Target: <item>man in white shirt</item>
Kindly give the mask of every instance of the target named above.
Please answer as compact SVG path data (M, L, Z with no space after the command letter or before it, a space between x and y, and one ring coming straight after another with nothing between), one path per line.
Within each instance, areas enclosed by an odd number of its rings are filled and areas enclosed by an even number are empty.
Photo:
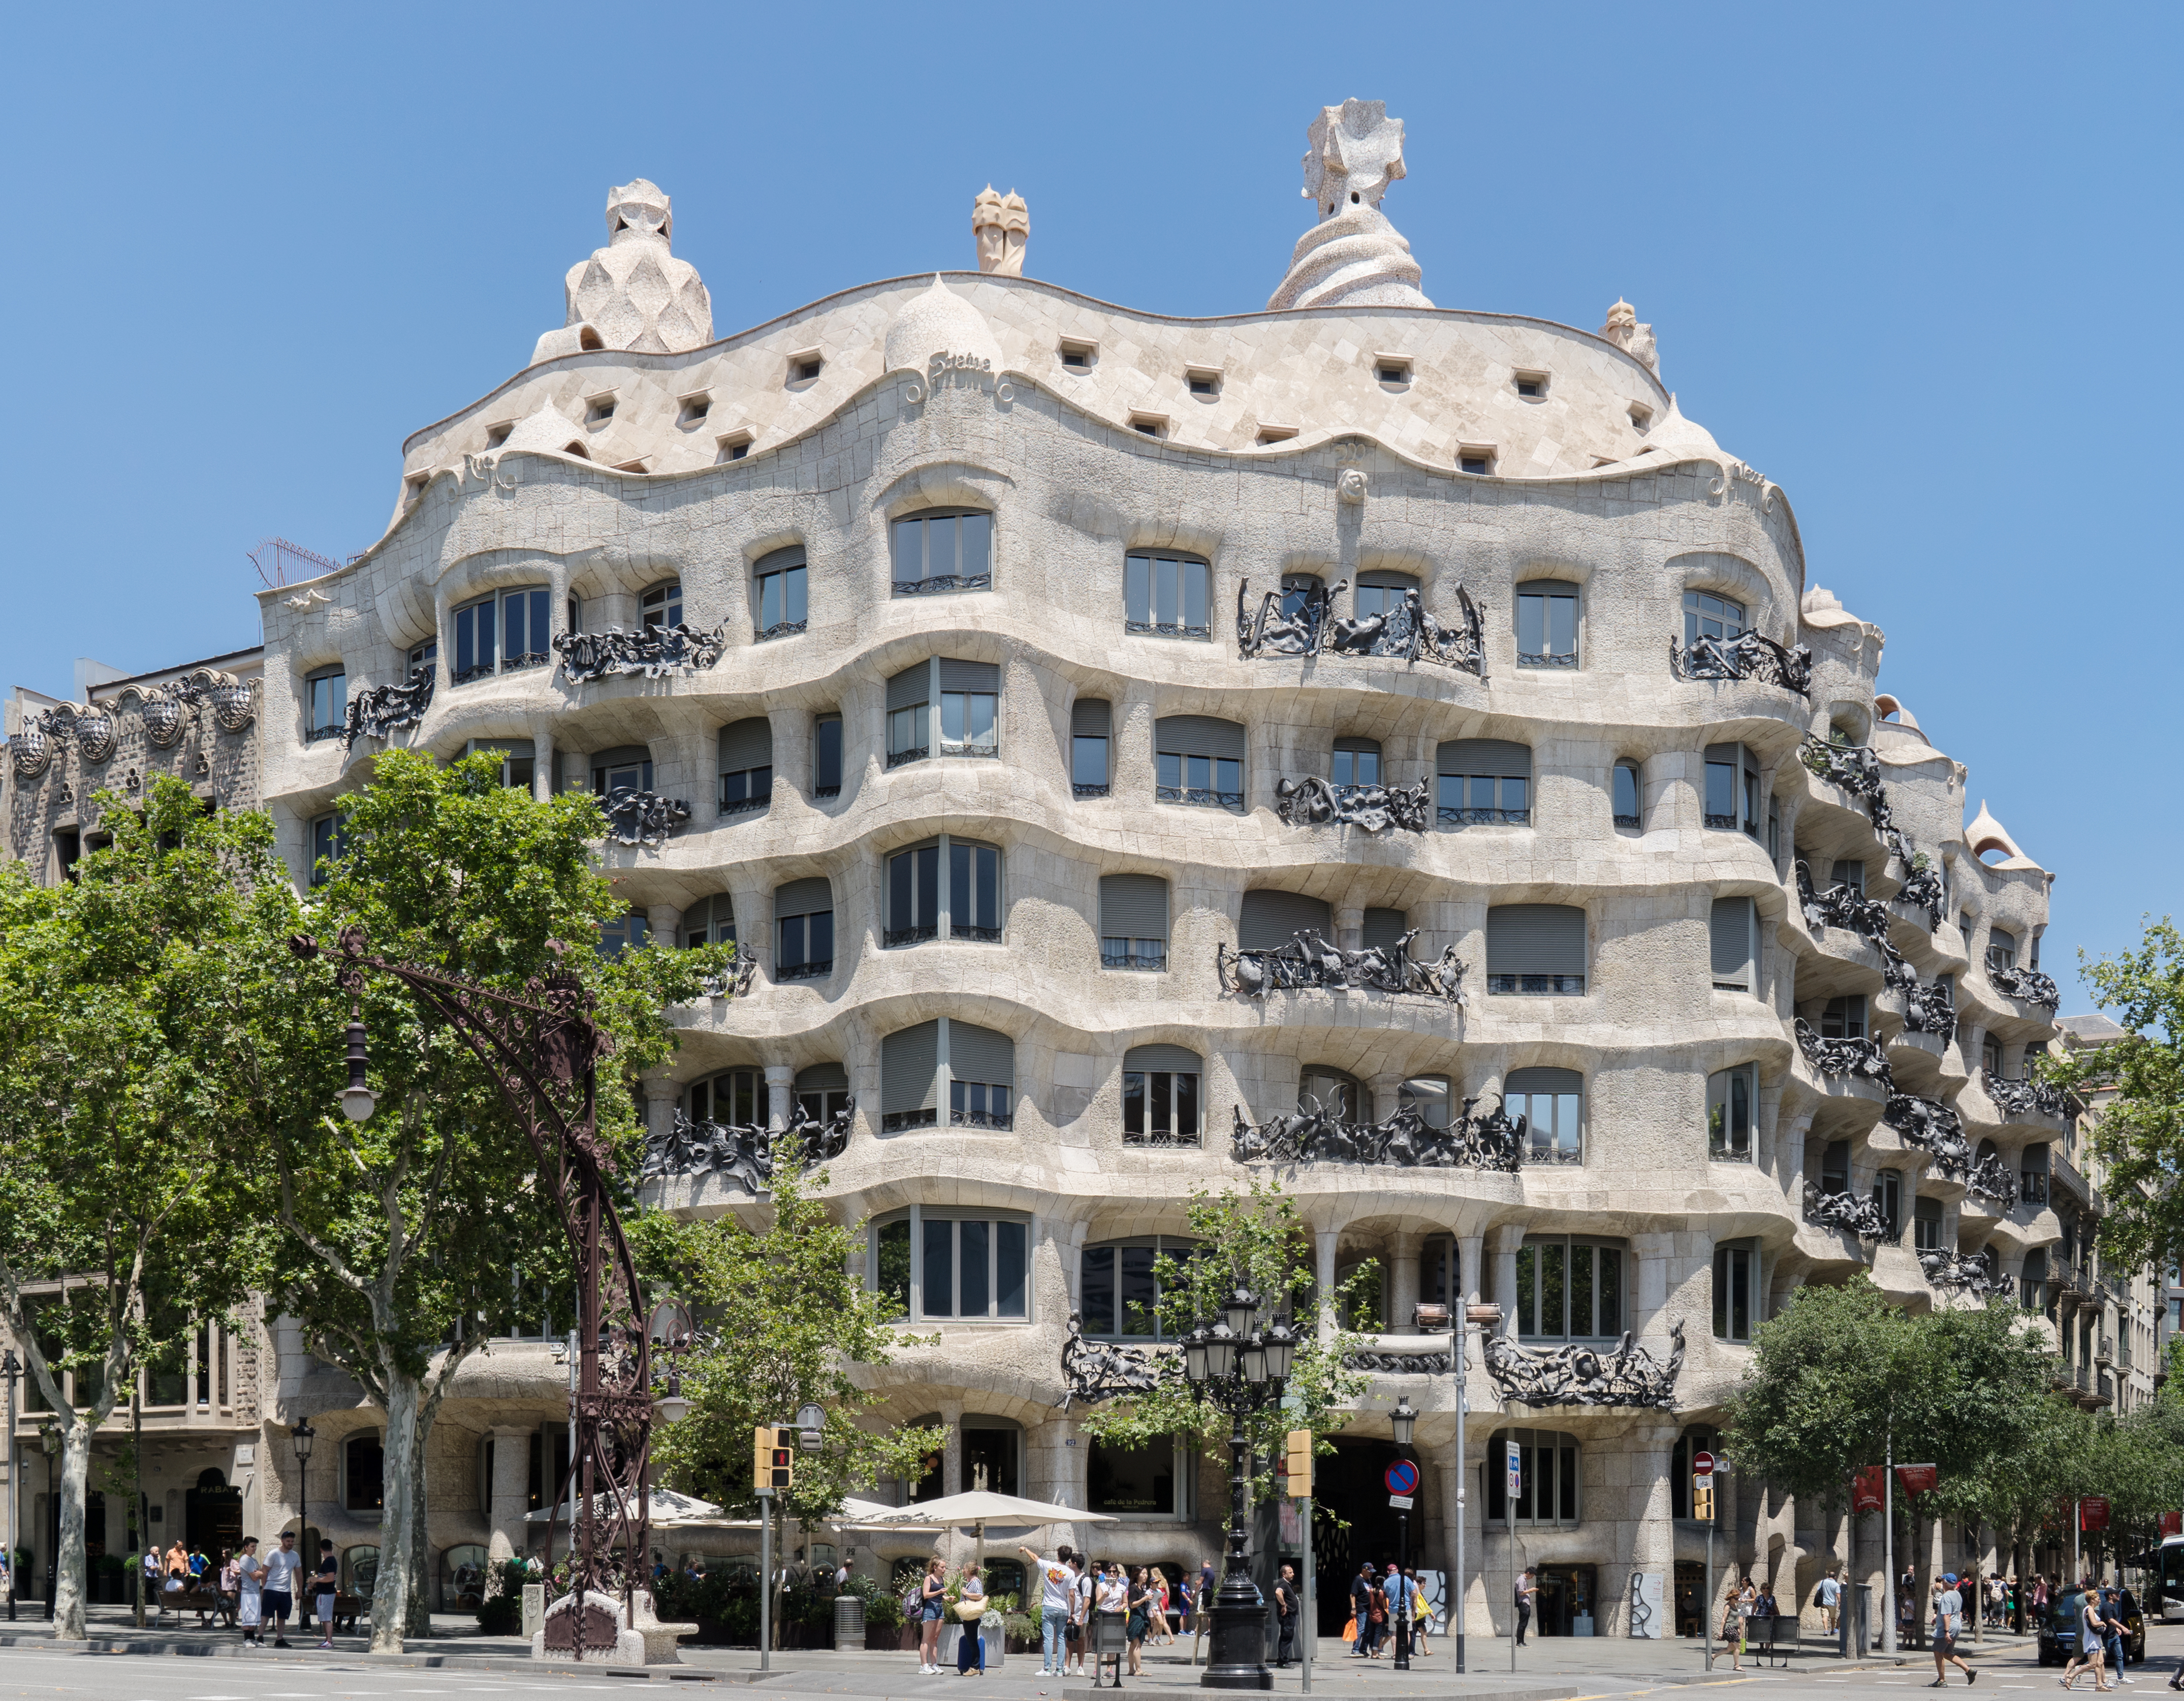
M1066 1544L1058 1547L1055 1556L1044 1558L1028 1547L1020 1546L1019 1551L1037 1568L1041 1580L1042 1676L1062 1676L1065 1658L1067 1626L1070 1617L1071 1592L1076 1579L1068 1563L1074 1550Z
M289 1648L285 1637L286 1621L294 1609L294 1592L304 1571L303 1556L296 1551L296 1536L292 1531L282 1533L279 1548L266 1557L261 1611L274 1622L276 1648Z

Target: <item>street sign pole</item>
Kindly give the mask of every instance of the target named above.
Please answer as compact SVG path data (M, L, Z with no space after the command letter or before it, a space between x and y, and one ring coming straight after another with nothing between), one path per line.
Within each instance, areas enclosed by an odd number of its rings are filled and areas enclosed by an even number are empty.
M1299 1603L1299 1638L1302 1692L1308 1694L1312 1690L1312 1657L1316 1626L1315 1587L1312 1549L1312 1498L1308 1493L1299 1500L1302 1525L1301 1587Z
M1522 1458L1518 1444L1513 1440L1505 1442L1505 1536L1508 1542L1511 1581L1511 1671L1518 1670L1517 1639L1519 1620L1517 1609L1518 1574L1513 1531L1513 1513L1522 1486Z
M1691 1487L1695 1514L1702 1501L1707 1520L1707 1553L1703 1601L1702 1609L1704 1670L1713 1670L1712 1615L1713 1602L1714 1515L1712 1477L1714 1462L1711 1454L1701 1450L1693 1456L1694 1473Z
M772 1487L760 1486L755 1490L760 1501L760 1670L770 1670L772 1576L772 1567L771 1508Z

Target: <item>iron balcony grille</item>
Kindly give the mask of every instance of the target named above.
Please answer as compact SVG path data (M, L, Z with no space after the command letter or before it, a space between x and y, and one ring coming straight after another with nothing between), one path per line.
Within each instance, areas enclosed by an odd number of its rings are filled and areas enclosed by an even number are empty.
M497 670L494 664L489 661L466 669L451 672L451 684L461 684L482 678L492 676Z
M1535 1137L1525 1149L1525 1160L1528 1164L1540 1165L1581 1166L1584 1162L1582 1142L1568 1146L1549 1143Z
M778 622L755 633L754 642L760 643L787 636L802 634L808 629L808 620Z
M1635 828L1641 826L1641 817L1635 815L1617 814L1613 817L1613 825L1619 828Z
M999 944L1003 934L1000 927L988 928L951 923L950 934L950 940Z
M1479 824L1505 824L1527 826L1530 825L1529 808L1505 809L1485 807L1448 806L1437 808L1437 818L1442 826L1457 826Z
M890 751L886 757L885 767L889 769L911 762L927 759L930 754L929 747L914 747L897 751Z
M725 799L721 802L720 811L722 816L730 816L766 809L770 802L770 793L762 793L756 795L730 800Z
M938 1114L935 1109L928 1107L916 1110L885 1113L882 1118L883 1132L894 1132L938 1126Z
M1703 815L1704 826L1710 828L1734 830L1738 827L1737 817L1733 814L1718 814L1708 812Z
M944 739L939 747L943 756L991 759L999 759L998 742L953 741Z
M1009 1113L978 1112L961 1109L951 1110L950 1119L951 1126L1009 1131L1012 1129L1012 1115Z
M1114 950L1103 945L1101 952L1101 968L1108 969L1137 970L1163 973L1167 966L1165 947L1148 951Z
M1244 794L1186 787L1162 786L1156 786L1156 800L1198 806L1217 807L1240 811L1244 803Z
M830 958L779 967L772 976L777 984L790 981L822 978L832 973L833 960Z
M1151 622L1126 620L1126 633L1134 635L1145 635L1182 639L1209 640L1212 635L1210 625L1197 625Z
M1111 795L1111 786L1105 783L1095 784L1077 783L1072 785L1073 796L1078 800L1106 797Z
M989 591L992 588L991 573L968 575L941 575L913 581L893 581L893 594L900 596L961 591Z
M1126 1129L1123 1135L1123 1143L1127 1146L1174 1148L1178 1147L1199 1148L1203 1143L1201 1134L1195 1132L1179 1135L1171 1130L1156 1130L1150 1132L1133 1132Z
M1753 1162L1754 1154L1752 1139L1748 1133L1740 1138L1724 1135L1711 1135L1709 1141L1709 1158L1713 1161L1743 1163Z
M344 736L346 730L345 724L337 723L309 728L304 734L304 742L308 745Z
M939 935L937 923L886 929L883 934L883 946L893 947L914 945L935 940Z
M1523 995L1582 996L1585 990L1585 976L1581 974L1490 974L1487 977L1489 994Z
M818 786L812 789L811 795L814 800L836 797L840 795L842 788L838 784L832 786Z
M1578 656L1575 650L1566 653L1518 653L1517 660L1520 666L1539 667L1554 667L1574 668L1578 665Z
M532 651L516 655L503 657L499 664L499 672L512 672L549 666L553 659L549 653Z

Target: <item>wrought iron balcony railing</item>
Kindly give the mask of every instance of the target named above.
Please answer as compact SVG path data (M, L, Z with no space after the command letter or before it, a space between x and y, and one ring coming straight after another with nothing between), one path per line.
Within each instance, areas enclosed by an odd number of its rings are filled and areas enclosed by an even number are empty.
M1078 783L1072 785L1072 794L1075 798L1081 800L1106 797L1111 795L1111 786L1106 783L1093 784Z
M1905 1001L1905 1024L1907 1030L1932 1035L1946 1046L1954 1036L1958 1018L1948 989L1938 982L1914 984L1903 990Z
M1441 826L1459 826L1485 824L1530 825L1529 808L1506 809L1486 807L1437 807L1435 818Z
M598 800L607 822L607 836L621 845L657 847L689 820L694 811L688 801L672 799L649 791L621 789Z
M2034 1207L2044 1207L2049 1202L2048 1174L2048 1171L2026 1169L2020 1172L2018 1202Z
M929 746L919 746L889 751L886 756L884 767L889 770L902 765L927 759L930 754Z
M1151 942L1140 941L1137 949L1113 950L1103 945L1101 953L1101 968L1152 972L1165 972L1167 967L1167 956L1164 945L1156 949L1145 948Z
M1244 794L1219 791L1211 789L1156 785L1156 801L1198 806L1216 807L1240 811L1244 806Z
M1877 757L1870 746L1837 745L1808 734L1798 752L1803 766L1815 776L1834 784L1858 796L1869 800L1884 795Z
M1880 1046L1869 1037L1824 1039L1802 1017L1794 1020L1793 1030L1804 1057L1816 1072L1828 1076L1863 1079L1892 1087L1892 1075Z
M1940 1101L1892 1091L1884 1107L1881 1119L1907 1144L1930 1152L1941 1172L1950 1179L1961 1178L1970 1168L1971 1155L1960 1118L1953 1108Z
M1969 1170L1964 1183L1968 1196L1981 1198L2006 1211L2017 1202L2020 1190L2011 1170L1999 1153L1992 1153Z
M955 574L933 576L913 581L892 581L893 594L898 597L961 591L991 591L992 577L990 573L965 575Z
M889 948L911 945L939 939L939 928L937 923L885 929L883 934L883 946Z
M1869 940L1881 958L1884 980L1890 988L1907 993L1916 984L1916 973L1889 939L1889 917L1885 906L1843 883L1820 892L1815 891L1808 863L1802 857L1796 862L1795 873L1801 910L1808 928L1817 930L1826 926L1845 929Z
M1283 947L1234 951L1217 945L1217 975L1224 990L1262 999L1270 992L1309 990L1370 990L1436 997L1452 1006L1463 1002L1462 979L1468 967L1456 957L1452 945L1430 962L1412 957L1409 948L1417 929L1404 934L1394 945L1351 951L1329 944L1316 929L1300 931Z
M944 739L939 746L941 756L983 759L999 759L998 741L950 740Z
M1825 1191L1809 1181L1803 1189L1802 1212L1805 1220L1817 1226L1852 1233L1864 1240L1882 1241L1894 1238L1887 1219L1877 1203L1869 1196L1863 1197L1844 1191Z
M725 623L707 633L678 622L672 626L654 626L628 633L613 627L603 632L560 633L549 639L553 650L560 654L563 676L572 683L585 683L613 675L633 675L657 680L671 674L687 676L716 666L727 646Z
M1687 680L1753 680L1775 684L1802 695L1809 695L1812 660L1809 648L1801 644L1789 649L1757 632L1747 632L1731 640L1701 636L1686 650L1674 636L1670 641L1671 670L1675 677Z
M503 673L521 672L548 666L554 658L548 652L531 651L514 655L504 656L500 660L499 671Z
M1419 591L1409 588L1394 610L1351 618L1334 615L1335 599L1349 586L1346 578L1330 588L1316 579L1302 591L1277 588L1262 593L1255 611L1250 599L1248 579L1240 584L1237 605L1237 640L1240 656L1245 659L1331 655L1398 660L1412 665L1425 661L1484 677L1483 611L1461 585L1457 589L1458 623L1445 623L1424 608Z
M1580 974L1502 973L1489 975L1487 989L1490 995L1511 996L1584 996L1585 976Z
M1358 826L1370 834L1400 829L1422 833L1425 828L1430 806L1429 783L1423 781L1410 788L1346 784L1340 786L1314 774L1299 779L1279 778L1276 784L1276 813L1285 823L1295 826L1340 824Z
M755 633L754 643L761 643L788 636L804 633L808 628L808 620L780 622Z
M404 684L385 684L355 694L349 699L343 733L346 744L352 746L358 736L385 736L398 728L415 724L422 719L433 695L437 673L434 666L423 666L412 671Z
M2014 1117L2034 1113L2061 1118L2069 1116L2069 1104L2065 1095L2053 1085L2034 1079L2009 1079L1982 1068L1982 1083L1990 1099L2003 1112Z
M1170 639L1205 641L1212 639L1211 625L1145 622L1125 619L1125 632L1133 635L1148 635Z
M1578 666L1579 656L1574 647L1571 650L1561 652L1518 653L1517 660L1519 666L1529 667L1555 668L1574 668Z
M965 1109L951 1109L950 1121L950 1126L1003 1131L1012 1129L1012 1113L1005 1112L979 1112Z
M890 1133L938 1126L937 1109L928 1107L920 1109L884 1113L882 1118L882 1131Z
M777 967L772 977L777 984L823 978L831 973L833 967L833 960L830 957L794 964Z
M2036 969L2011 968L1989 970L1989 981L2007 996L2054 1012L2059 1007L2059 990L2055 980Z
M1424 1168L1463 1168L1503 1173L1514 1172L1528 1154L1531 1137L1525 1118L1509 1119L1498 1096L1493 1110L1482 1116L1472 1113L1478 1099L1465 1101L1462 1113L1446 1129L1430 1127L1415 1107L1404 1106L1384 1123L1354 1123L1323 1109L1316 1098L1306 1095L1296 1113L1278 1114L1256 1125L1245 1122L1240 1106L1233 1107L1232 1154L1238 1162L1292 1164L1323 1162ZM1567 1161L1581 1162L1581 1154Z

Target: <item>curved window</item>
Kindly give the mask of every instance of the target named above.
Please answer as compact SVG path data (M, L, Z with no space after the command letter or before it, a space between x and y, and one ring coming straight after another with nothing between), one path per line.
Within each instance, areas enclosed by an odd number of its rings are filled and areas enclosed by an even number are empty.
M887 766L891 769L932 754L932 705L939 702L940 752L944 756L998 758L999 667L991 663L935 656L891 677L887 686L888 737Z
M1017 1213L967 1213L914 1206L906 1211L878 1219L872 1227L869 1265L878 1272L877 1288L899 1307L897 1315L916 1321L1028 1320L1029 1218Z
M1516 1315L1519 1339L1550 1341L1613 1341L1625 1329L1624 1251L1619 1245L1575 1236L1528 1236L1517 1255Z
M709 1121L740 1128L764 1127L770 1122L770 1090L761 1069L747 1068L729 1070L693 1084L686 1095L687 1113L694 1122Z
M1160 1290L1156 1263L1162 1253L1178 1263L1196 1254L1197 1243L1169 1236L1136 1236L1088 1246L1081 1253L1079 1291L1083 1333L1096 1338L1162 1339L1158 1314Z
M815 717L811 795L814 800L839 796L843 783L843 718L838 711L822 711Z
M1718 1245L1714 1251L1713 1277L1713 1331L1718 1340L1748 1343L1758 1315L1760 1255L1756 1241L1742 1240Z
M900 672L888 680L886 693L887 728L886 765L889 769L926 758L930 753L930 706L932 700L932 671L929 661Z
M1820 1019L1821 1038L1858 1040L1868 1037L1869 1031L1866 994L1847 994L1830 998L1823 1008Z
M1524 745L1500 739L1469 739L1443 742L1437 748L1438 819L1445 826L1485 824L1529 825L1530 818L1531 751Z
M1073 796L1081 799L1108 796L1112 787L1112 704L1105 700L1079 698L1072 704L1071 776Z
M1757 1066L1747 1064L1709 1074L1707 1085L1707 1118L1709 1157L1716 1161L1749 1163L1753 1160L1758 1101Z
M1398 1109L1416 1110L1427 1128L1444 1131L1451 1126L1451 1083L1448 1076L1414 1076L1402 1081L1398 1091Z
M1489 911L1487 934L1487 989L1490 995L1579 996L1585 990L1586 912L1578 906L1531 904L1495 906Z
M646 632L677 627L683 623L682 588L679 581L671 581L650 588L641 595L639 614L641 629Z
M1102 875L1099 884L1099 923L1102 968L1163 972L1167 965L1168 882L1157 876L1141 874Z
M1240 812L1245 806L1245 731L1240 723L1197 715L1162 717L1155 722L1156 799L1162 802L1222 807Z
M1239 951L1280 951L1291 945L1299 933L1314 934L1332 944L1333 927L1331 908L1324 900L1275 889L1254 889L1243 895L1238 931Z
M1496 1431L1490 1438L1487 1458L1481 1469L1485 1482L1485 1514L1490 1527L1501 1525L1513 1513L1514 1524L1537 1526L1573 1526L1580 1523L1580 1446L1577 1437L1566 1432L1515 1428ZM1513 1442L1516 1445L1520 1462L1519 1492L1513 1509L1508 1507L1506 1492L1506 1447Z
M998 847L944 836L891 855L887 860L887 920L882 941L886 947L910 945L940 939L1000 943L1003 925L1002 858Z
M315 817L311 823L311 866L309 884L314 887L325 884L332 875L332 863L347 854L346 813L334 812Z
M1525 1130L1524 1160L1532 1163L1579 1164L1583 1163L1583 1078L1578 1072L1558 1068L1532 1068L1511 1071L1505 1082L1503 1109Z
M1359 573L1354 594L1354 614L1358 620L1392 617L1402 609L1408 593L1419 588L1419 582L1412 576L1389 571L1368 570Z
M713 944L736 944L737 929L731 895L721 892L699 900L683 912L679 929L681 945L687 949Z
M754 625L755 643L804 633L808 626L807 570L805 549L800 545L777 549L760 558L754 568Z
M533 787L536 769L535 743L529 739L471 739L465 742L465 756L485 753L498 756L500 760L499 782L504 787L528 790Z
M455 650L449 683L459 684L488 674L546 666L551 660L549 594L543 586L508 589L453 610Z
M950 1125L1006 1130L1012 1126L1014 1058L1012 1040L1006 1035L960 1020L942 1018L886 1035L882 1043L882 1130L889 1133L940 1125L939 1106L947 1104Z
M340 735L345 729L347 705L346 670L338 667L311 674L305 682L305 743L310 743Z
M1131 1047L1124 1057L1123 1079L1123 1143L1160 1146L1197 1146L1202 1139L1202 1062L1197 1054L1174 1045L1156 1044Z
M1902 1171L1892 1168L1879 1170L1870 1196L1886 1226L1886 1240L1892 1244L1901 1239Z
M1705 751L1704 824L1710 828L1741 831L1756 839L1761 836L1760 771L1758 756L1741 744L1730 743L1707 745Z
M776 983L823 977L833 971L834 951L834 922L830 882L823 877L811 877L786 884L777 889L774 900L777 933Z
M1364 949L1395 949L1408 929L1407 912L1399 909L1368 906L1363 911L1361 944Z
M894 520L890 532L893 594L899 596L952 591L985 591L992 589L992 514L983 510L937 508Z
M602 956L610 959L620 956L624 951L642 948L647 945L649 939L649 923L644 911L633 908L619 919L601 923L599 929L599 951Z
M1942 1202L1936 1197L1920 1196L1914 1201L1914 1245L1916 1251L1939 1251L1942 1246L1943 1220Z
M410 648L407 657L409 674L412 678L421 672L430 673L437 670L438 647L437 637Z
M720 810L724 817L765 809L769 803L772 778L772 723L766 717L754 717L724 726L719 733Z
M1714 899L1711 907L1709 923L1710 968L1713 988L1721 990L1752 991L1756 984L1755 965L1758 933L1755 901L1747 896Z
M1345 737L1334 741L1329 781L1337 787L1376 787L1382 783L1382 755L1379 742L1369 739Z
M1368 1119L1368 1104L1360 1083L1349 1073L1324 1066L1307 1066L1300 1073L1299 1109L1316 1109L1332 1120L1354 1124Z
M1642 825L1641 774L1636 761L1619 761L1612 770L1613 791L1612 804L1614 826L1619 828L1640 828Z
M1988 934L1985 953L1986 968L1991 973L2014 969L2016 959L2017 942L2014 935L2002 929L1991 928Z
M1741 604L1715 593L1687 589L1683 597L1685 649L1688 650L1703 638L1728 642L1741 635L1745 629L1746 610Z
M1569 668L1578 666L1580 588L1572 583L1546 580L1528 582L1516 586L1517 661L1520 666Z
M1126 555L1124 579L1127 633L1201 640L1210 639L1210 566L1201 558L1163 552L1147 552Z
M808 1120L827 1123L847 1112L850 1101L850 1084L846 1071L838 1062L811 1065L798 1072L794 1079L794 1089L800 1110Z
M655 770L647 746L634 745L617 748L595 754L588 758L592 770L593 795L604 798L627 792L652 792Z

